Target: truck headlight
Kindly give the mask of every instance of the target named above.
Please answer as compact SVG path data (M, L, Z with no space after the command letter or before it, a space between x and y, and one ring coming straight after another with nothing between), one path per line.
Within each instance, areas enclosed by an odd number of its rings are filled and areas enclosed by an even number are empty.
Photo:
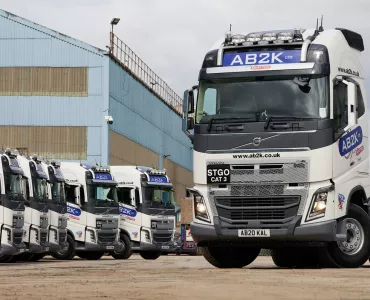
M194 208L195 218L196 218L203 221L208 222L210 223L210 219L208 213L203 196L197 193L195 193L193 194L194 200Z
M314 195L313 196L310 207L308 217L307 215L306 221L309 221L324 217L325 216L327 200L329 192L333 190L335 186L331 186L323 188L322 188L316 191Z

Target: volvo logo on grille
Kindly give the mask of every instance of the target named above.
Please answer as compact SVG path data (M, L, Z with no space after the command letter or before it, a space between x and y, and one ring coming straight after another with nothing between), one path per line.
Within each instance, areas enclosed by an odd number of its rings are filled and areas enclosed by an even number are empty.
M253 139L253 145L255 146L259 146L260 145L262 140L261 137L257 137Z

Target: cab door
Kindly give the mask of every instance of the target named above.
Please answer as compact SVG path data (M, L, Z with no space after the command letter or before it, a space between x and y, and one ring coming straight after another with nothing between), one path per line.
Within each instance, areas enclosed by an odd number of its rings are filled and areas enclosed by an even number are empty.
M85 241L86 213L81 209L80 194L80 186L65 184L65 194L67 202L67 228L73 235L76 241L83 242Z
M333 151L333 180L335 184L334 198L335 208L333 217L338 218L345 215L347 210L348 199L353 188L357 186L365 187L369 185L368 179L369 169L368 164L366 159L369 155L367 117L364 101L359 83L351 78L340 79L334 81L333 106L333 112L335 140Z
M118 195L118 199L120 208L119 207L120 215L120 228L125 231L130 235L130 239L136 242L140 242L141 218L142 218L141 213L137 212L136 202L135 187L118 187L117 191Z

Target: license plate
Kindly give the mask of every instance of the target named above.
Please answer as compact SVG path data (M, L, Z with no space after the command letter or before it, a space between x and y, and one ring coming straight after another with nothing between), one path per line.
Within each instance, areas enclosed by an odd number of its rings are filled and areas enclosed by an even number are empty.
M19 249L20 254L21 253L25 252L25 249Z
M49 247L45 247L45 251L49 251Z
M270 237L270 230L268 229L241 229L243 230L238 230L238 236L241 237Z
M230 183L230 165L222 164L217 164L213 165L207 165L207 183L210 184L221 184Z
M162 249L169 249L169 246L162 246Z
M115 249L114 248L114 246L107 246L106 249L111 250Z

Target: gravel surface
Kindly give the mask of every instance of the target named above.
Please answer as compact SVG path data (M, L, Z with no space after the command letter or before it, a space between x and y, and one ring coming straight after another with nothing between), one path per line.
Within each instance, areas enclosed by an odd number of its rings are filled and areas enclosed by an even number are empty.
M137 299L163 300L168 299L210 299L214 300L261 299L370 299L370 287L367 283L370 265L368 264L358 269L277 269L269 256L259 256L254 263L243 269L217 269L208 264L201 256L194 257L188 256L163 256L154 261L145 261L139 255L134 255L128 260L115 260L109 257L104 257L98 261L90 261L78 259L71 261L57 261L51 258L46 258L39 262L29 263L1 264L0 269L1 299L25 299L29 300L49 299L53 300L66 299L118 299L122 300Z

